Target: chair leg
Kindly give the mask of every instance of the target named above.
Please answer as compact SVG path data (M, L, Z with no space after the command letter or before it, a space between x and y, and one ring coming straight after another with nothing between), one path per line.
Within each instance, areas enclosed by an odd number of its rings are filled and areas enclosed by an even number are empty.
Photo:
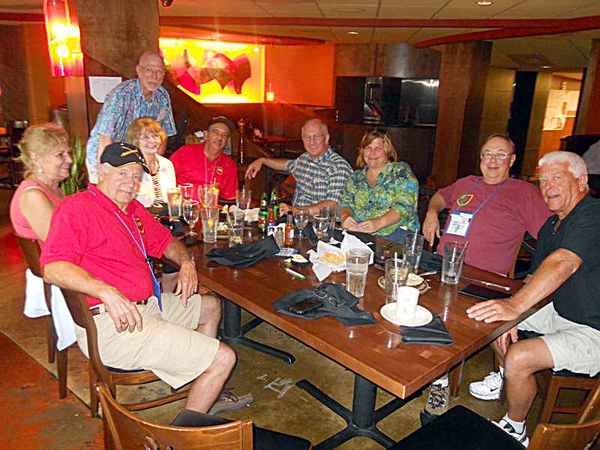
M549 423L551 420L553 410L559 394L560 388L560 384L556 382L554 377L551 377L547 388L547 393L544 402L542 411L540 417L540 423Z
M461 386L464 373L465 363L464 359L461 363L452 369L449 374L450 394L453 397L457 397Z
M48 363L54 363L55 359L57 339L57 337L52 320L52 316L50 315L45 318L47 322L47 343Z
M65 398L67 395L67 379L68 357L68 347L63 350L58 352L57 361L57 367L59 386L59 398Z
M95 388L98 378L95 373L90 364L89 371L89 380L90 402L90 410L92 418L98 418L99 400L98 394Z

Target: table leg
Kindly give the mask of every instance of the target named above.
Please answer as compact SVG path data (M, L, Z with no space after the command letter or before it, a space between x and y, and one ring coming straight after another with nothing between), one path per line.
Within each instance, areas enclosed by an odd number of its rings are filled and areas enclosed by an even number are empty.
M396 398L377 410L375 408L377 386L357 373L355 376L353 405L351 411L344 407L306 380L301 380L295 384L310 394L318 401L343 418L347 422L347 427L314 447L314 450L327 450L335 448L347 441L358 436L368 437L386 448L394 444L393 440L376 428L375 424L405 404L407 400Z
M230 345L238 344L243 345L270 355L280 359L290 364L294 363L295 357L291 354L258 342L252 340L243 336L243 334L261 323L262 319L255 319L242 329L241 322L241 307L223 297L223 313L224 323L222 337L222 341Z

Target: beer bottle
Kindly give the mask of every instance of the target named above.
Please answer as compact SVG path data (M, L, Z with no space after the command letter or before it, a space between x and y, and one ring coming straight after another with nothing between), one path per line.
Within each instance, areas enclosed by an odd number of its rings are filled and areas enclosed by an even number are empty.
M279 206L277 192L275 186L272 190L270 199L272 208L273 208L276 220L279 216Z
M265 235L267 231L267 227L268 213L269 215L267 204L267 193L262 193L259 211L258 224L259 230Z
M289 211L288 210L286 219L285 236L285 245L288 246L292 246L294 242L295 228L293 220L293 215L291 211Z

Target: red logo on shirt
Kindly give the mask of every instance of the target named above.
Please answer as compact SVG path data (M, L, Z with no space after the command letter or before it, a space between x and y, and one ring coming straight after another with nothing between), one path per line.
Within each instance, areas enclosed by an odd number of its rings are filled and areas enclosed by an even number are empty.
M224 171L223 167L220 166L216 166L216 174L220 176L223 175Z
M144 227L141 221L138 217L135 217L134 219L138 228L138 230L141 232L139 233L144 233Z

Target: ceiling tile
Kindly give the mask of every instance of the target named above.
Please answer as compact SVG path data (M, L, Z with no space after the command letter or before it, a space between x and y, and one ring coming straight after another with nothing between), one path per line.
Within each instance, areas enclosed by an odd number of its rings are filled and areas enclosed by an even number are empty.
M381 6L391 6L409 8L415 6L416 0L381 0ZM422 7L435 7L438 9L445 5L449 0L419 0L418 5Z
M331 29L335 35L336 42L341 43L353 43L355 44L370 43L372 39L373 32L373 28L341 27L336 27ZM350 31L356 31L360 33L357 35L351 35L347 33Z
M322 8L325 7L345 5L349 4L349 0L315 0L318 6ZM350 0L352 5L367 5L376 6L379 4L379 0Z
M596 2L592 4L578 8L573 9L573 10L564 14L563 18L572 18L588 16L600 15L600 3Z
M425 5L409 7L393 5L384 5L382 4L379 10L378 19L430 19L439 9L439 7Z
M448 6L441 9L433 18L436 19L488 19L501 12L504 8L498 4L498 6L494 5L484 8L476 7L471 2L471 6L459 7Z
M260 5L264 8L264 10L277 17L322 17L322 14L316 4L312 3L285 3L281 4L269 3L270 4L264 3ZM232 13L229 7L229 3L223 3Z
M414 43L447 36L451 35L460 34L464 33L469 31L469 29L455 28L456 29L448 28L421 28L416 34L411 37L409 42Z
M320 4L320 8L322 11L325 18L342 18L365 19L369 19L376 18L378 6L374 5L348 4L343 5L339 4Z
M420 28L375 28L373 36L373 43L400 43L407 42Z

